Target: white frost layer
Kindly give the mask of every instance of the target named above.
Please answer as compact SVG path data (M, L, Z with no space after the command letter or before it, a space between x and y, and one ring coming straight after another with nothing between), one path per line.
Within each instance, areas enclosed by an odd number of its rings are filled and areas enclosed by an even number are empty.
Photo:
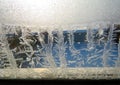
M18 23L25 24L23 23L36 24L52 24L56 23L60 24L75 23L80 23L98 21L98 20L105 21L120 21L120 0L35 0L37 1L31 0L0 0L0 22L6 23Z
M120 70L119 70L120 68L109 68L105 67L103 68L39 68L33 69L35 68L31 69L33 68L29 69L0 69L0 78L3 79L120 79Z

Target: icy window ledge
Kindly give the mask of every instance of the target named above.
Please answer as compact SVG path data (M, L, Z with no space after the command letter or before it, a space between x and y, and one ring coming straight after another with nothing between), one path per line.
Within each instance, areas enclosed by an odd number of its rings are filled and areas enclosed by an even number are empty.
M119 70L120 68L39 68L37 69L0 69L0 78L5 79L119 79L120 77L120 70Z

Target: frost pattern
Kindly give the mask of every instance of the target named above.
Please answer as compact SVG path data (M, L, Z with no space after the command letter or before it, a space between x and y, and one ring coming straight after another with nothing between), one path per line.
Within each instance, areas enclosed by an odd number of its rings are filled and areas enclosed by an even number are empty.
M59 67L63 68L70 67L116 67L120 66L120 38L119 40L120 34L120 27L119 25L107 24L107 26L106 27L102 26L96 27L86 26L86 29L82 29L79 25L76 30L74 25L73 28L74 29L70 29L66 30L66 28L61 26L56 28L52 27L56 29L51 29L48 27L42 27L45 29L39 28L32 28L34 29L38 29L38 31L34 32L30 29L31 28L26 26L8 25L3 24L0 28L0 56L0 68L41 68L48 67L46 68L53 67Z

